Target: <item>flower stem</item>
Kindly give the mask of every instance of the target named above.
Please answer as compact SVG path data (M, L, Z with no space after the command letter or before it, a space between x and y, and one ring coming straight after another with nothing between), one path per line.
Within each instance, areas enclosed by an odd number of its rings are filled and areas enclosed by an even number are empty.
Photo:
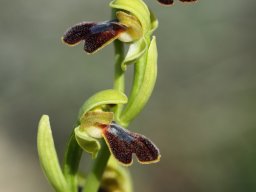
M86 179L86 182L83 191L86 192L97 192L100 186L101 180L103 174L109 158L110 157L110 153L107 146L105 142L103 142L105 141L101 142L101 147L102 147L95 161L94 162L92 170L89 174Z
M102 176L110 156L110 153L108 148L105 142L102 142L101 145L102 147L95 161L94 162L92 169L88 176L87 176L85 185L83 191L86 192L97 192L100 186ZM123 43L117 40L114 42L115 58L115 66L114 85L114 89L124 92L125 86L125 79L123 70L121 68L121 63L123 60L124 56L124 52ZM115 119L118 123L122 124L119 121L119 116L121 113L122 108L122 104L118 104L114 110L115 112Z
M67 145L64 159L63 170L64 175L69 185L70 191L73 192L77 192L78 187L77 178L77 173L79 166L80 161L82 153L82 150L76 141L74 131L73 131L70 137Z
M119 91L124 92L125 90L125 81L124 72L121 67L121 62L123 61L124 57L124 49L123 44L121 41L117 40L114 42L115 58L115 66L114 83L114 89L118 90ZM115 113L116 121L118 121L122 110L123 106L124 105L120 104L116 106Z

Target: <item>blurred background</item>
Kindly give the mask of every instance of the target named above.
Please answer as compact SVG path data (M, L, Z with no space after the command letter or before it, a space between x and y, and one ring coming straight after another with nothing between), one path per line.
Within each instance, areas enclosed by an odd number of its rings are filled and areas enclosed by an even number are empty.
M256 192L256 186L256 34L256 3L252 0L241 1L237 0L202 0L194 4L185 4L178 2L172 7L163 7L153 0L146 0L159 19L160 25L156 32L159 52L159 68L157 84L152 97L146 108L130 126L131 130L142 133L152 139L161 150L162 158L160 163L152 165L139 165L136 161L130 168L134 181L135 192ZM56 146L61 160L63 157L65 143L71 131L80 105L95 92L112 87L113 75L113 47L110 45L93 56L89 56L84 53L81 45L71 48L61 43L60 37L68 27L81 21L108 21L110 14L107 1L65 0L0 0L0 7L0 171L0 191L20 192L39 191L37 192L53 191L47 182L40 168L36 148L37 122L42 114L50 115ZM81 169L88 170L91 163L87 154L83 157ZM132 67L129 67L127 80L132 81Z

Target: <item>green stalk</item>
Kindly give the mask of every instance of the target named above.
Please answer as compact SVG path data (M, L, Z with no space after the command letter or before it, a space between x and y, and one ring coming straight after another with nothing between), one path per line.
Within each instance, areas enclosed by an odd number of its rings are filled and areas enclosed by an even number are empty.
M105 142L103 142L105 141L101 142L101 147L102 147L97 157L94 162L92 169L88 176L87 176L85 185L83 191L86 192L97 192L100 186L102 176L104 172L108 161L110 156L110 153L107 146Z
M105 142L102 142L101 145L102 147L95 161L94 162L92 169L88 176L87 176L85 185L83 191L86 192L97 192L100 186L101 180L108 161L110 156L110 153L108 148ZM123 43L117 40L115 42L114 40L115 60L115 66L114 85L114 89L124 92L125 88L125 79L123 70L121 68L121 62L123 61L124 57L124 52ZM122 108L122 104L118 104L114 110L115 112L115 119L118 123L122 124L119 121L119 116L121 113Z
M78 170L80 161L82 154L82 150L80 146L78 144L76 140L74 131L73 131L69 139L66 149L64 160L63 168L63 172L69 186L71 192L77 192L78 188L77 175Z

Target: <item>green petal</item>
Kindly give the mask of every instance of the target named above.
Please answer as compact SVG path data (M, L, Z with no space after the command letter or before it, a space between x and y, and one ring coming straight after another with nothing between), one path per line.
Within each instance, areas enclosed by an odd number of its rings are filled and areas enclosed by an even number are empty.
M130 64L135 63L137 59L138 59L145 53L147 46L146 40L143 38L141 38L141 39L135 42L130 45L127 53L126 56L121 65L122 69L125 71L127 67L126 65Z
M55 190L59 192L67 192L68 190L68 186L60 167L58 158L56 152L52 135L52 133L50 125L49 118L47 115L43 115L40 120L38 128L37 145L40 163L43 170L50 183L51 183Z
M82 130L78 128L80 127L75 128L75 133L76 139L80 147L84 150L89 153L91 153L93 158L96 158L97 154L101 147L100 142L96 139L88 135L85 131L80 131Z
M85 113L94 108L98 107L102 105L109 104L123 104L127 103L128 100L125 94L119 91L111 89L107 90L101 91L92 96L84 103L79 112L79 119L81 119L84 115Z

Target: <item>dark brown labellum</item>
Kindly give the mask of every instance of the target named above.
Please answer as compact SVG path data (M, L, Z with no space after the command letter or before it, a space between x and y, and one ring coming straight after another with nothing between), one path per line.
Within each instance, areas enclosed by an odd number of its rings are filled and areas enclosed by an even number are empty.
M157 162L160 160L160 154L159 150L154 144L154 143L144 136L140 134L131 132L126 129L123 128L114 122L112 122L110 126L106 126L103 130L103 135L105 140L109 147L111 152L117 160L121 162L122 164L129 165L132 163L132 154L135 153L137 158L140 163L147 164Z
M126 30L125 26L115 21L109 21L107 22L98 23L92 22L84 22L77 24L66 31L63 37L63 42L64 42L70 45L75 45L81 41L84 40L85 42L84 46L84 50L89 53L93 53L102 48L114 40L118 38L120 34Z

